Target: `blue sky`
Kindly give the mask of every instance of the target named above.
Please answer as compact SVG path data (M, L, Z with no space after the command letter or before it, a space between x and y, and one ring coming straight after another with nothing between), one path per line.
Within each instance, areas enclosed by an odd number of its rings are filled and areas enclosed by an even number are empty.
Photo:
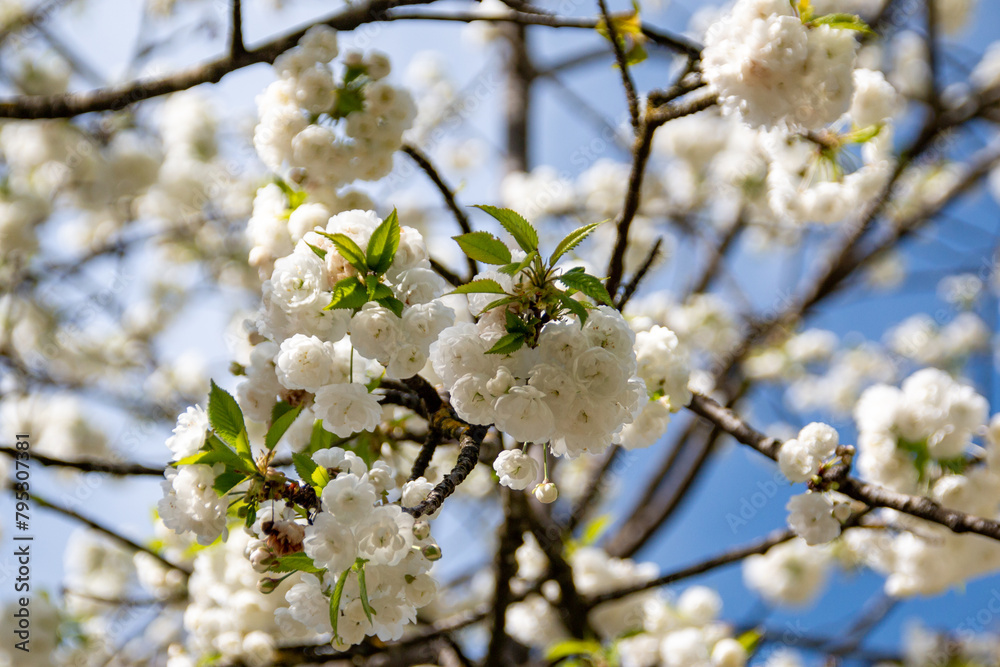
M945 307L935 294L936 279L956 267L976 267L994 254L999 224L997 205L980 189L947 210L947 218L907 242L905 252L912 277L895 295L851 291L830 300L808 322L844 335L854 332L876 341L885 329L918 311L933 312ZM750 540L785 524L785 500L798 489L780 484L748 524L734 531L725 517L774 479L774 466L747 449L729 442L720 448L676 515L638 557L656 562L665 572ZM110 517L123 533L138 538L148 535L150 512L160 494L155 479L125 482L90 475L70 483L36 466L32 480L50 496L91 516ZM81 12L70 10L54 20L51 27L107 77L116 77L132 46L139 20L136 2L98 0ZM384 25L373 45L391 54L398 78L412 54L432 46L446 54L452 78L473 88L483 84L482 71L498 63L496 52L466 45L460 24L436 25L425 23ZM1000 591L1000 575L971 581L965 589L929 599L908 600L897 607L872 635L869 646L887 650L897 645L908 622L915 617L932 627L953 627L982 612ZM595 126L542 82L533 106L533 159L576 175L573 151L593 136ZM805 609L769 614L767 626L823 635L836 634L881 588L881 578L869 573L837 574L819 603ZM482 554L464 545L491 537L496 514L484 507L482 523L471 529L462 507L453 507L434 526L445 552L444 571L462 571ZM63 546L73 524L36 509L32 518L35 536L34 583L55 591L61 578ZM625 107L616 72L606 60L571 73L564 79L613 125L621 121ZM253 113L253 98L271 79L269 67L256 66L230 76L207 91L233 119ZM182 331L168 349L201 348L210 358L216 379L225 377L229 353L219 344L204 350L205 332L221 331L227 320L214 301L196 308L187 320L199 325ZM286 11L278 15L248 2L246 35L249 44L331 10L328 2L290 2ZM946 75L957 78L989 41L1000 38L994 3L980 2L977 18L955 44L958 61L946 64ZM740 622L759 619L757 599L741 585L739 567L734 566L691 581L717 586L725 598L725 618ZM603 43L593 32L535 29L531 33L542 63ZM460 130L462 136L477 136L499 152L501 91L487 88L480 107ZM740 250L736 275L753 278L762 288L751 295L766 303L792 256L775 261ZM463 203L493 202L500 172L494 166L462 183L460 194ZM671 71L668 60L658 56L634 69L640 91L667 85ZM163 63L165 67L214 55L221 40L185 39L181 48ZM971 364L968 375L997 406L996 367L985 357ZM789 418L778 397L762 395L753 406L758 427ZM654 24L675 30L687 24L685 3L671 3L663 10L644 14ZM134 457L147 463L165 459L164 432L140 433L149 445ZM629 471L639 471L662 455L662 445L629 455ZM641 485L630 477L622 480L623 493L611 511L629 507L629 499ZM114 444L131 435L109 414L103 424ZM12 597L5 577L10 558L6 549L0 559L0 600ZM9 544L10 498L0 499L5 544ZM995 322L997 305L992 296L979 305L986 322ZM686 268L668 265L656 280L670 281ZM430 193L422 174L402 186ZM565 3L576 13L592 14L592 3ZM836 423L846 443L854 437L850 423ZM997 619L975 621L988 630L997 630ZM611 147L607 155L623 161L628 155ZM396 193L381 192L388 210ZM344 34L341 43L348 46L355 37ZM802 424L822 415L801 415ZM225 3L215 2L213 11L222 13ZM990 130L979 128L979 137L990 136ZM957 150L967 150L968 142L959 142Z

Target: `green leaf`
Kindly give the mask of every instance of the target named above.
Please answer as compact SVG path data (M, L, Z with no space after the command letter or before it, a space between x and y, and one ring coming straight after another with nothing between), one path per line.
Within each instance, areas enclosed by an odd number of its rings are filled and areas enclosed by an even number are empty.
M557 280L566 286L579 291L598 302L606 305L613 306L611 297L603 283L597 278L581 271L571 271L557 277Z
M512 333L504 336L497 341L490 349L485 352L488 354L499 354L506 355L514 353L523 346L526 336L522 333Z
M518 213L510 209L478 204L476 207L494 217L514 239L517 244L527 253L537 251L539 242L537 232L529 222Z
M272 408L270 419L271 424L285 413L294 409L294 407L286 401L281 400L277 402Z
M400 228L396 209L394 208L391 214L373 231L367 247L366 258L368 267L378 275L384 274L390 266L398 249L400 240Z
M212 427L222 440L235 447L237 453L253 466L253 460L250 448L243 415L236 400L227 392L221 389L212 380L208 403L208 413L209 421Z
M340 254L361 274L366 274L369 269L365 254L353 239L342 233L331 234L324 232L316 232L332 241Z
M533 251L526 254L525 258L520 262L512 262L500 268L498 271L508 275L515 276L526 268L538 255L538 251Z
M317 574L325 571L325 569L317 567L311 558L303 552L299 552L283 556L278 558L276 563L270 569L275 572L289 572L300 571Z
M551 265L555 265L556 261L565 254L576 247L585 239L598 227L606 221L592 223L578 228L572 231L559 242L551 256L549 261Z
M281 438L299 415L302 409L302 405L286 411L277 419L273 421L265 437L265 446L268 451L273 450Z
M247 507L247 513L245 519L245 525L248 529L253 525L256 519L257 513L257 509L255 505L251 505Z
M752 629L742 633L736 639L747 652L748 655L752 655L755 650L759 646L764 634L760 629Z
M503 265L511 262L511 254L509 249L504 243L488 232L473 232L453 237L467 256L474 260L494 265Z
M813 18L805 22L806 26L813 27L826 25L834 29L854 30L863 34L872 35L876 33L859 16L846 13L833 13Z
M460 286L453 290L450 294L492 293L495 294L506 294L506 292L500 284L494 280L488 279L479 279Z
M392 311L397 317L402 318L402 316L405 304L401 301L393 296L388 296L380 297L375 299L378 304Z
M372 298L375 300L388 297L393 297L394 294L391 288L384 284L379 282L375 285Z
M520 301L519 297L512 296L508 296L489 303L482 310L483 314L488 311L499 306Z
M309 445L308 452L313 453L322 449L327 449L333 445L334 435L322 427L322 420L316 419L314 422Z
M368 301L368 297L366 287L359 281L357 277L351 277L340 280L334 287L333 294L330 302L323 310L344 309L357 310L363 307Z
M559 642L551 646L545 656L547 661L554 661L561 660L565 658L578 655L595 656L601 653L602 647L600 643L594 640L581 640L572 639Z
M331 115L337 118L343 118L351 113L364 109L364 97L360 88L349 88L345 87L338 90L336 106Z
M325 259L327 252L326 250L318 247L314 245L307 242L306 244L316 255L322 259Z
M848 143L863 144L878 136L883 128L883 124L877 124L866 127L856 129L843 137L843 141Z
M220 496L224 495L246 479L245 475L239 472L228 470L216 477L213 488Z
M372 616L375 612L371 608L368 596L364 567L365 559L358 559L354 567L359 583L359 589L363 610L370 624L373 624Z
M340 576L337 581L330 603L330 618L333 637L335 641L340 638L337 631L339 616L339 610L342 597L347 578L352 569L348 567Z
M581 546L590 546L595 544L605 532L611 523L612 518L610 514L603 514L590 521L584 528L580 540Z
M505 312L505 320L506 330L511 333L517 333L526 334L530 333L530 327L519 317L510 311Z
M586 307L584 304L565 293L559 293L558 298L561 304L568 310L579 318L581 325L585 323L589 315Z
M366 294L366 298L369 302L374 299L377 286L380 284L377 276L372 274L371 274L364 277L364 282Z
M174 463L175 466L200 464L211 465L222 462L228 469L240 471L250 475L256 474L255 466L242 458L229 446L213 434L206 438L205 450L184 458Z
M308 454L298 452L292 454L292 461L296 472L300 479L305 483L311 483L315 470L319 467Z

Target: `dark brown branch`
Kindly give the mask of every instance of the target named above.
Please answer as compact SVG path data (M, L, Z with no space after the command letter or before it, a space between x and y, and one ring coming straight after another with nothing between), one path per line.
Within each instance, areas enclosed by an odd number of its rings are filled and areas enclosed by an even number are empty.
M655 242L642 265L625 287L620 297L616 303L616 306L619 311L623 310L637 290L642 281L646 276L658 258L663 239L661 236Z
M462 483L471 472L478 461L480 447L489 427L477 425L464 425L459 440L460 449L457 461L453 469L428 495L425 500L413 507L402 509L415 517L431 514L441 507L444 500L453 493L458 485Z
M401 148L428 176L440 192L447 206L454 216L460 228L463 233L472 233L472 228L469 218L457 203L453 191L444 181L437 170L427 157L416 147L405 143ZM467 258L469 273L469 279L479 273L478 263L471 258Z
M506 613L508 608L514 601L510 585L517 572L518 567L515 555L517 550L523 543L523 526L526 509L526 500L523 493L502 487L500 491L504 506L504 522L500 529L499 542L494 561L495 586L491 612L490 636L487 653L483 667L501 667L510 663L507 655L511 641L506 631Z
M242 5L241 0L231 0L232 4L230 44L230 59L236 61L246 54L246 49L243 38Z
M191 574L190 568L171 562L156 552L135 542L96 522L68 508L53 503L35 494L31 494L31 498L38 506L49 509L81 523L96 531L114 539L134 551L140 551L148 554L169 568L179 571L187 575Z
M587 30L596 29L601 22L597 18L558 16L533 13L512 11L494 16L484 16L478 12L463 11L439 12L410 12L394 12L384 20L422 20L464 22L485 21L501 23L509 23L523 26L536 25L557 28L575 28ZM702 46L686 37L644 24L641 28L643 35L657 45L688 56L693 59L700 59Z
M103 473L115 476L153 476L162 477L164 473L164 468L150 467L136 463L122 463L95 461L70 461L51 457L35 452L31 452L31 460L46 466L64 467L87 472ZM5 446L0 448L0 452L14 458L18 452L15 448Z
M437 260L432 257L428 259L432 269L446 281L453 286L457 287L465 282L462 278L443 265Z
M228 73L258 63L273 63L278 56L296 45L307 29L303 28L274 39L254 49L247 50L236 56L229 54L218 59L196 65L157 79L137 80L120 85L83 92L60 95L15 97L0 101L0 117L30 119L71 117L86 113L122 109L137 102L191 88L201 84L218 82ZM352 30L363 24L386 20L386 13L389 9L403 5L426 4L435 0L372 0L362 4L349 6L318 22L342 31Z
M640 128L639 105L634 83L628 68L627 58L624 49L624 39L618 34L618 30L609 11L605 0L598 0L598 5L604 20L603 24L607 32L618 67L626 97L630 120L634 133L639 134Z
M566 628L573 637L582 638L593 636L594 632L587 620L587 607L573 580L573 569L564 556L565 546L560 528L548 516L527 504L528 527L549 561L548 576L558 583L560 591L560 602L556 610Z
M621 284L624 272L624 257L629 244L628 236L631 225L641 205L641 189L655 131L660 126L673 119L692 114L710 107L716 103L716 96L713 94L699 95L693 99L653 109L647 109L646 117L635 140L632 152L633 156L626 196L622 211L616 219L616 239L607 270L608 279L606 285L608 291L614 298Z
M790 530L781 530L771 534L746 546L730 550L696 564L643 583L591 597L587 601L588 606L592 607L602 603L623 598L632 594L674 583L681 580L704 573L722 566L740 561L752 555L765 553L774 546L794 538L795 534Z
M1000 521L979 517L943 507L929 498L899 493L845 475L842 466L832 468L829 475L836 478L834 488L841 493L872 507L890 508L947 527L955 533L969 532L1000 540ZM782 442L775 438L766 436L747 424L738 416L709 397L695 394L688 409L710 421L740 442L753 448L775 461Z

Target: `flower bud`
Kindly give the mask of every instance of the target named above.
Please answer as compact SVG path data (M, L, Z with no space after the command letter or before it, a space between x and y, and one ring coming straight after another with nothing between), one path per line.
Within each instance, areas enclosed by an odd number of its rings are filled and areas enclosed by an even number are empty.
M416 521L413 525L412 531L415 539L420 540L426 539L430 534L430 524L426 521Z
M250 555L249 560L254 570L259 573L264 573L274 564L275 559L268 549L262 548L256 548Z
M421 548L421 552L424 557L431 561L439 560L442 556L442 549L435 543L425 545Z
M536 499L543 504L548 504L554 502L558 497L558 490L554 482L544 482L536 486L533 492Z
M278 586L281 583L282 579L264 577L260 579L257 584L258 591L264 594L271 594Z

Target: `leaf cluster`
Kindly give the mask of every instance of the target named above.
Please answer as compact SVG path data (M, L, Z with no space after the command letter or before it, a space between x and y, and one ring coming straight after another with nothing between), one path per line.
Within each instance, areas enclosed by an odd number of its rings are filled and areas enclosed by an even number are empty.
M497 294L499 298L489 303L482 312L503 306L507 308L505 319L506 334L486 352L493 354L511 354L525 345L534 348L541 327L547 322L569 314L577 315L582 325L586 320L593 304L573 298L578 292L599 304L613 305L612 299L601 279L586 273L581 266L561 273L556 267L558 261L582 242L602 223L592 223L575 229L560 241L547 260L540 254L537 230L524 218L513 210L482 205L477 207L497 220L526 254L522 260L515 262L508 246L489 232L471 232L453 237L467 256L477 261L497 266L500 273L522 279L509 293L497 280L487 279L474 280L455 289L452 294Z

